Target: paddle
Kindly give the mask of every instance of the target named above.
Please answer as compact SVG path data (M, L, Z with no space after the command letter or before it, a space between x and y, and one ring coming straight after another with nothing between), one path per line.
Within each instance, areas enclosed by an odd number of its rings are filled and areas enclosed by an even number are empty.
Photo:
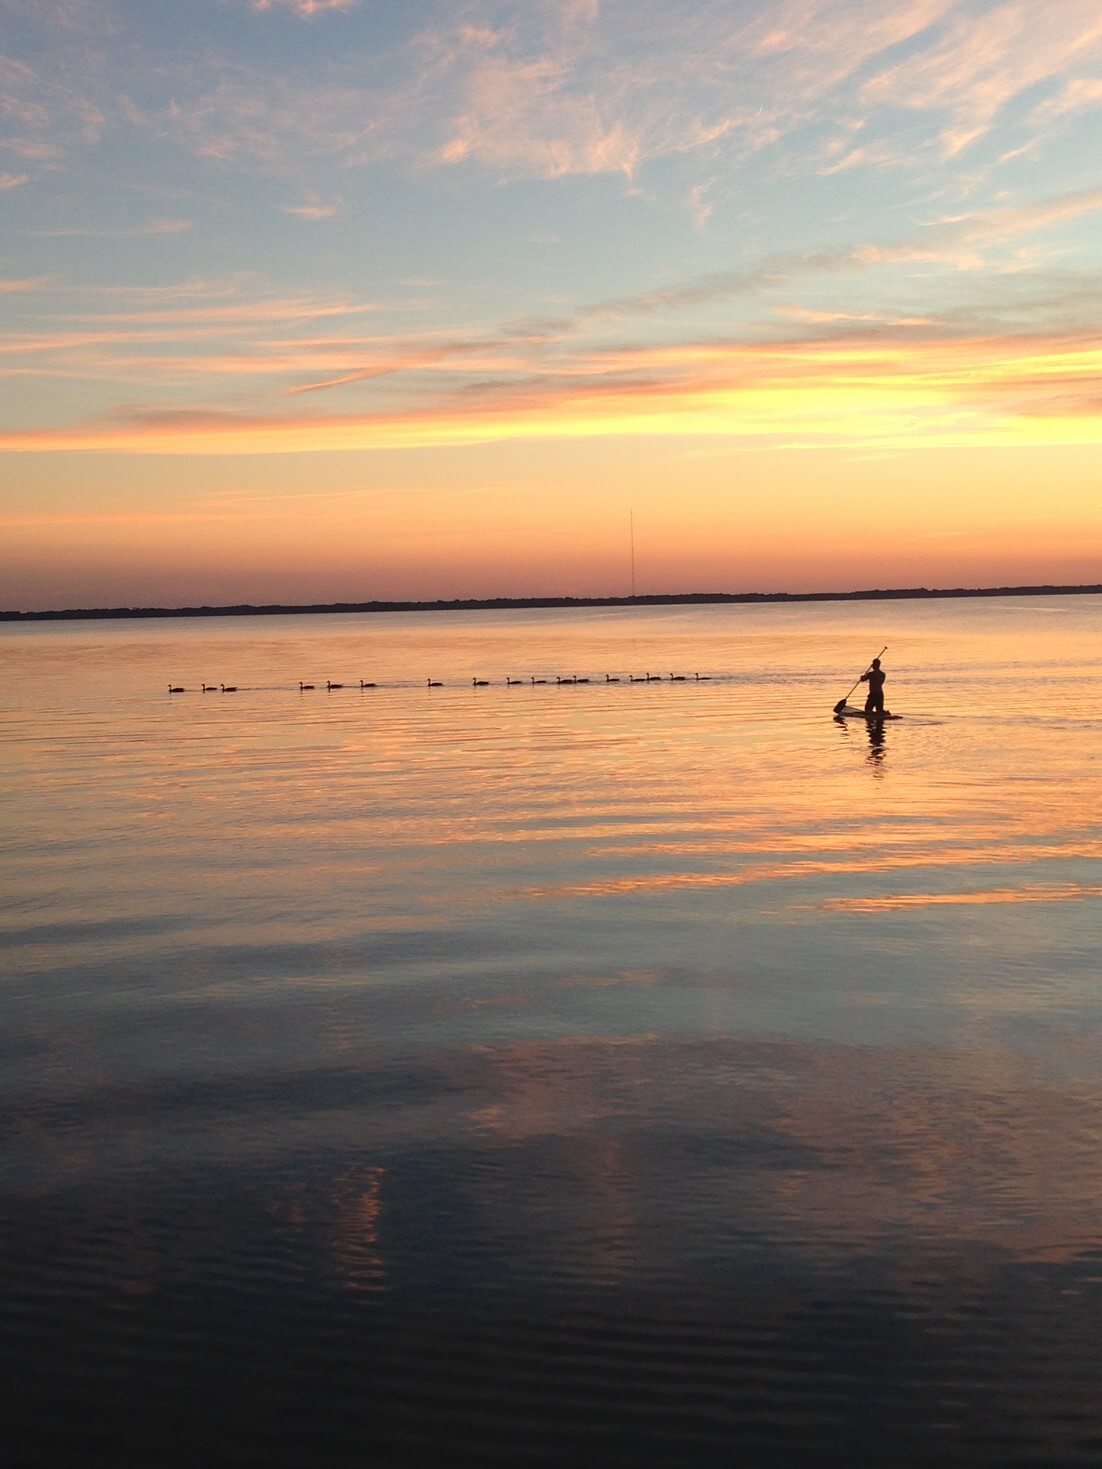
M838 713L844 708L850 695L856 690L865 675L862 675L855 683L845 696L833 706L833 712ZM886 649L887 645L885 645L876 656L880 657ZM870 670L866 669L866 673Z

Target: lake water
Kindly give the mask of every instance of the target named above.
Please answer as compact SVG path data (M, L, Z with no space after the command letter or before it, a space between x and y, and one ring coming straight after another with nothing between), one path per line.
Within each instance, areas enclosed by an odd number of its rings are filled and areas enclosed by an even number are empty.
M0 984L0 1341L17 1401L3 1422L11 1463L52 1466L494 1464L695 1465L1102 1465L1101 598L1084 596L950 601L44 624L0 627L3 978ZM894 720L877 731L830 711L882 643Z

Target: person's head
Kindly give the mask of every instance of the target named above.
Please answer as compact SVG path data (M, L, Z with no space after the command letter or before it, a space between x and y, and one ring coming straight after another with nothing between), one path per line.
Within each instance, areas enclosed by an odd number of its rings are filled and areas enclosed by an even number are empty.
M871 666L875 669L879 669L881 665L880 658L873 658Z

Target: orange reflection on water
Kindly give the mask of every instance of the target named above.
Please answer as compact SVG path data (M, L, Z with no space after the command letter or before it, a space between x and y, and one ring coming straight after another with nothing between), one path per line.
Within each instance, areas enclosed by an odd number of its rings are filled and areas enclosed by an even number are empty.
M599 898L649 892L724 888L779 882L810 877L951 866L967 868L976 863L988 865L1014 865L1023 858L1021 853L994 854L983 852L938 853L936 857L882 858L845 862L807 862L747 868L740 872L687 872L635 875L551 888L526 889L523 896L536 899ZM852 897L826 900L816 907L845 908L870 905L869 912L882 905L901 906L931 902L1014 901L1016 892L1048 892L1050 897L1038 896L1031 901L1058 901L1100 895L1102 888L1071 884L1043 889L1002 890L985 899L980 895L915 895L912 900Z
M337 1215L331 1239L330 1260L340 1281L348 1290L365 1293L378 1293L387 1287L387 1271L380 1238L380 1225L386 1169L378 1165L359 1170L351 1170L337 1177L335 1192Z
M1008 904L1038 904L1072 902L1102 897L1102 886L1069 883L1033 887L993 889L972 892L901 894L872 897L845 897L825 900L815 906L822 909L870 913L937 906Z

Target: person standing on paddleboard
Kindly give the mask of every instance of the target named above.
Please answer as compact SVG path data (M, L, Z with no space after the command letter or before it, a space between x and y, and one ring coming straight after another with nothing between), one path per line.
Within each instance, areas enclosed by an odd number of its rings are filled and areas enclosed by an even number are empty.
M865 704L865 714L873 714L884 715L884 699L883 688L886 677L879 658L873 658L870 669L861 676L860 682L867 682L869 686L868 693Z

